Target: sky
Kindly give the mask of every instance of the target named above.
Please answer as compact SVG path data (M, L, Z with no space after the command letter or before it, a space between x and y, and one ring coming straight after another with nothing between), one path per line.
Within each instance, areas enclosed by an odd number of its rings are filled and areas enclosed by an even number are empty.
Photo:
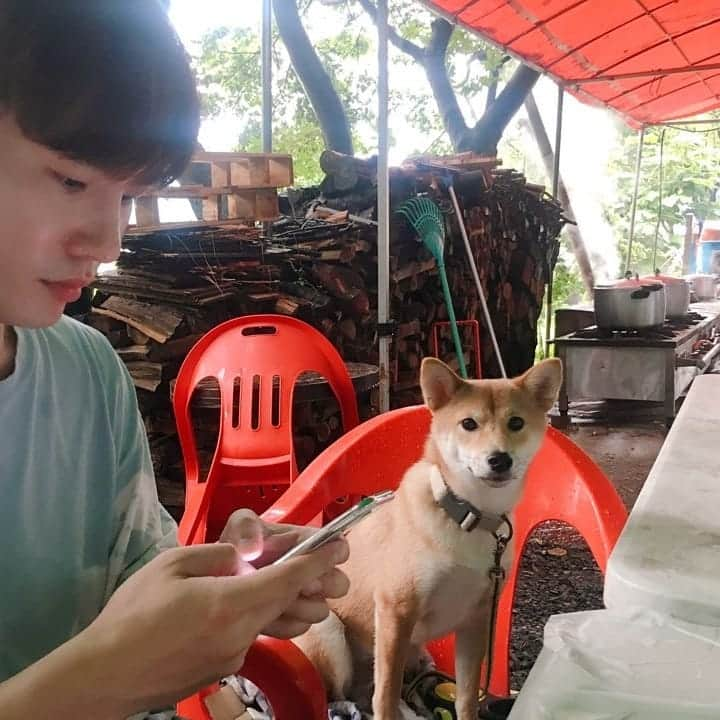
M601 257L598 267L601 275L614 276L619 267L610 228L602 216L602 200L615 192L607 171L607 159L618 138L619 119L610 111L581 104L570 96L566 96L563 120L563 136L561 150L561 170L573 202L574 210L590 252ZM196 54L199 41L206 32L220 26L236 26L255 27L260 31L262 0L171 0L170 16L181 38L192 55ZM204 120L199 139L207 151L232 151L237 140L238 119L226 114L220 117ZM422 136L405 125L402 118L390 115L390 127L395 142L390 152L390 163L397 164L422 145ZM557 91L555 84L549 78L541 78L535 89L535 96L550 137L554 143ZM402 84L427 82L419 67L415 75L390 78L391 89L394 81ZM523 152L535 153L534 141L526 136L522 142ZM515 123L521 122L525 114L522 109L514 119ZM367 145L372 148L376 139L369 135Z

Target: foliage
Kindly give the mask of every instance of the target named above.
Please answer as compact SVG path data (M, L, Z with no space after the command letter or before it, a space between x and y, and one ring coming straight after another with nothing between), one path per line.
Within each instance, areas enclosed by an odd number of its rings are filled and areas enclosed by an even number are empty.
M257 151L261 148L261 103L262 93L259 38L256 29L242 28L220 28L209 33L204 37L196 64L203 95L204 114L211 117L229 109L238 119L238 150ZM322 134L311 106L290 64L283 46L276 35L273 45L273 147L278 152L290 152L294 155L297 184L311 184L321 178L317 160L324 146ZM366 64L371 48L363 35L345 28L315 43L315 47L342 98L351 123L356 129L354 141L360 151L366 150L358 133L362 126L373 121L375 81Z
M318 0L299 3L307 31L343 102L353 131L353 139L358 155L369 151L361 139L373 136L376 113L376 69L375 27L358 2L351 0L329 3ZM203 95L205 117L229 111L238 119L238 150L253 151L260 149L261 98L260 39L256 28L241 27L216 29L204 37L196 64ZM283 43L275 35L273 44L274 150L294 154L297 183L305 185L318 181L322 176L317 162L323 146L322 134L303 89L291 67ZM482 115L488 86L492 84L496 73L504 80L515 63L505 63L506 56L467 32L456 29L450 43L447 63L449 76L464 112L472 123ZM391 46L390 57L392 78L391 112L429 140L415 152L450 152L451 148L432 94L419 66L407 55ZM407 39L420 45L428 41L433 16L414 0L396 0L390 6L390 23Z
M702 126L685 126L689 130L679 130L673 126L665 129L656 127L646 129L639 189L631 268L641 274L651 272L653 249L656 227L658 231L657 266L670 273L681 273L684 233L684 213L691 210L699 219L708 219L720 216L717 196L720 162L720 131ZM616 199L607 206L607 217L614 229L622 257L626 258L628 242L636 158L639 134L629 129L624 129L618 147L610 160L609 169L617 184ZM664 137L662 172L662 196L660 192L660 148L663 131Z

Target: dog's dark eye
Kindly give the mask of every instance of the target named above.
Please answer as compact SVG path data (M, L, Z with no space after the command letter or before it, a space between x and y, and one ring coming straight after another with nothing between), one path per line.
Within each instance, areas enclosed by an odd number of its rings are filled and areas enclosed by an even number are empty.
M508 421L508 429L514 432L520 431L524 427L525 423L524 419L518 416L512 416Z
M478 423L472 418L464 418L461 423L462 427L467 431L475 431L478 427Z

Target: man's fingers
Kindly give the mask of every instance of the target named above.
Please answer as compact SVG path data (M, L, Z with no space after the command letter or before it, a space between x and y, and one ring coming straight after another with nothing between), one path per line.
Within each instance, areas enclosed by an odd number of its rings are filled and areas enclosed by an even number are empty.
M234 512L230 517L220 537L220 542L227 542L233 544L241 558L247 562L254 560L263 553L264 541L263 523L253 511L248 509L242 509Z
M329 609L327 603L322 598L308 598L300 597L283 612L281 617L288 620L296 620L310 624L314 624L322 621L329 615Z
M310 627L310 625L296 620L287 620L281 617L264 628L262 634L271 636L280 639L288 640L304 634Z
M275 532L271 534L266 534L264 538L264 544L262 554L253 563L258 567L263 567L270 564L283 555L300 541L301 535L296 529L288 526L288 528L282 532Z
M251 598L256 609L259 625L264 626L279 617L293 602L300 594L303 588L332 571L335 565L345 561L348 556L347 542L342 541L334 541L308 554L293 558L281 564L262 568L253 574L240 578L230 578L224 580L227 602L239 606L247 603L247 599Z
M171 549L159 556L173 568L179 577L210 577L233 576L237 574L240 565L237 551L233 545L226 543L213 543L188 546Z
M321 578L321 589L319 594L324 597L333 599L342 598L348 593L350 586L350 581L346 574L339 569L335 568Z

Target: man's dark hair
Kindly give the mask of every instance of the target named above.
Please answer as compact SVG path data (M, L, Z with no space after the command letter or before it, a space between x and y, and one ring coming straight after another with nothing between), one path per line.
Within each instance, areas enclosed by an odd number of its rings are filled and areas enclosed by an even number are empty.
M139 184L165 185L181 174L194 151L199 122L199 106L194 78L185 52L159 0L0 0L0 113L9 113L27 137L72 159L81 161L117 177L137 176Z

